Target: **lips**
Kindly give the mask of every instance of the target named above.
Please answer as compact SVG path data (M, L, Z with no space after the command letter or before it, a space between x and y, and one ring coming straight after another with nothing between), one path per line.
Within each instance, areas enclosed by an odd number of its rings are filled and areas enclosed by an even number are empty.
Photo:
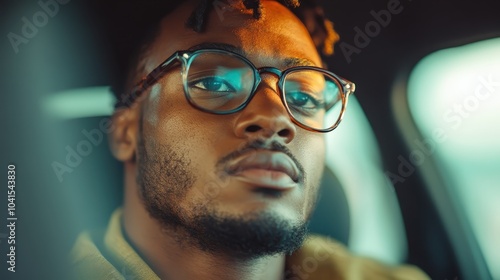
M271 187L280 189L289 188L296 186L299 180L299 170L293 160L284 153L280 152L261 150L254 150L244 154L233 161L227 166L226 171L228 174L238 177L243 180L263 187Z

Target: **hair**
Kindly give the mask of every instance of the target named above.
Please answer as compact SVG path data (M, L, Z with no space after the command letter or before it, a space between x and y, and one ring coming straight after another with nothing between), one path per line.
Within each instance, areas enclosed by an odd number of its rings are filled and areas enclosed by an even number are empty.
M210 11L214 4L215 0L200 0L198 6L186 23L188 27L192 28L195 32L204 32L204 25L207 15ZM261 17L262 13L261 9L262 5L260 0L242 0L245 7L253 10L253 17L257 19ZM298 0L280 0L280 2L286 6L295 8L300 5Z
M116 17L107 17L108 34L112 35L111 44L118 47L113 49L117 66L117 72L111 84L111 89L118 101L123 100L129 93L125 91L131 86L129 80L135 76L137 72L142 71L144 66L139 63L147 53L148 48L158 34L161 19L177 8L184 1L176 1L154 0L125 2L108 0L108 10L104 12L105 17L111 13L127 19L127 22L117 21ZM292 11L304 24L308 30L320 54L328 56L333 54L333 46L339 39L331 21L327 19L322 8L317 0L277 0ZM246 9L252 10L254 19L259 19L262 15L262 4L260 0L198 0L198 4L186 22L186 26L199 33L204 32L208 15L218 1L225 4L229 1L241 1Z

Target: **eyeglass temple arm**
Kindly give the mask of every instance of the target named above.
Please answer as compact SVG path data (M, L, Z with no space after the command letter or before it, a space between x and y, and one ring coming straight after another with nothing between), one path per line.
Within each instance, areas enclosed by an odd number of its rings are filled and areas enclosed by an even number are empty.
M146 76L141 79L131 90L131 94L127 95L121 100L119 100L115 106L116 108L121 107L129 107L141 96L144 91L154 84L173 66L173 62L180 59L180 54L181 53L177 52L168 58L158 66L150 73Z

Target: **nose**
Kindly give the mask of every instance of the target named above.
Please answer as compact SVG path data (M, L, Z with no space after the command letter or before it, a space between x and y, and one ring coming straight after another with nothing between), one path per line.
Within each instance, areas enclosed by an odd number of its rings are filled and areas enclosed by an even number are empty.
M288 145L295 137L296 133L296 126L292 121L282 102L278 93L277 80L267 76L263 78L257 89L255 94L247 106L239 113L235 123L234 132L237 137L241 138L245 138L251 141L255 139L272 139ZM275 86L270 86L273 84L273 80Z

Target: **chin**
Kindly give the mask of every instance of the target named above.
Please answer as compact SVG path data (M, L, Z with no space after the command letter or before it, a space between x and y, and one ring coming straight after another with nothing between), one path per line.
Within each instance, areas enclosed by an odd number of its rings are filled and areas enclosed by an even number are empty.
M209 210L194 217L193 222L188 231L191 237L199 247L208 252L225 254L234 257L244 259L250 259L279 254L288 254L294 251L300 247L307 233L307 223L302 221L292 220L280 214L279 212L270 210L255 210L242 215L229 215L226 213L212 211Z

